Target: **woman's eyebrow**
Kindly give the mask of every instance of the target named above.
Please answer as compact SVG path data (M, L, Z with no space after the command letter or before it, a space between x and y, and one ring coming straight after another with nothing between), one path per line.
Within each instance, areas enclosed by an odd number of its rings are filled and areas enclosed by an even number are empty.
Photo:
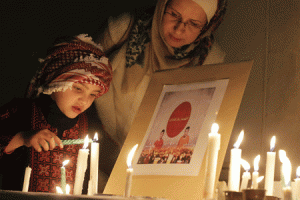
M176 12L179 16L180 14L181 19L182 17L181 13L176 10L177 9L172 8L172 6L168 6L167 8L169 8ZM198 23L202 23L202 21L194 19L190 19L190 20L200 22Z

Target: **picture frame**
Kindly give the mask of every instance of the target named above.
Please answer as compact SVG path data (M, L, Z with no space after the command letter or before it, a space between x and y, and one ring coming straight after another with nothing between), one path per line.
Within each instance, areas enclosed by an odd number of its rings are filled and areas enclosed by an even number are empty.
M187 84L199 82L207 82L228 79L228 84L218 113L216 117L215 121L219 126L219 133L221 137L216 173L216 180L218 180L221 170L235 120L239 109L252 67L254 61L245 61L236 63L228 63L205 65L187 68L181 68L156 72L152 76L148 87L122 148L104 190L103 194L111 194L124 195L126 180L126 171L128 167L126 161L129 153L133 146L137 144L141 146L146 134L159 99L165 85L174 85ZM207 162L205 153L199 172L197 176L149 175L132 175L131 196L141 196L160 197L173 200L190 199L203 199L204 193L204 188ZM135 154L133 160L137 159L138 154Z
M190 83L175 85L164 85L149 126L135 158L133 162L134 175L166 175L189 176L197 176L199 172L201 165L207 146L208 137L211 127L215 120L228 84L228 79L214 81Z

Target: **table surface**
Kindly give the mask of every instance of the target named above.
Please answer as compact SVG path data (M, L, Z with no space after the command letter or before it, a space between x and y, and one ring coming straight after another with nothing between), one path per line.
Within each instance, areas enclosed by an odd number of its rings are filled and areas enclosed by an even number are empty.
M162 198L148 197L127 197L115 195L100 194L96 195L89 196L87 195L75 195L57 194L53 193L33 192L24 192L18 191L0 190L0 199L3 200L92 200L90 199L99 200L150 200L167 200Z

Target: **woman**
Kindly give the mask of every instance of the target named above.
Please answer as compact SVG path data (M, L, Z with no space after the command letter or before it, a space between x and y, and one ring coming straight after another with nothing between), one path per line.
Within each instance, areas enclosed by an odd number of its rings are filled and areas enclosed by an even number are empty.
M214 40L212 34L219 25L225 13L226 4L224 0L158 0L154 12L144 12L140 15L132 16L126 13L116 19L110 18L107 28L97 41L102 44L106 53L109 57L112 63L114 75L110 91L100 99L95 101L95 105L99 116L104 125L107 132L118 142L122 145L126 137L135 115L139 107L149 83L150 78L153 72L161 70L222 62L224 56L216 45L212 45Z

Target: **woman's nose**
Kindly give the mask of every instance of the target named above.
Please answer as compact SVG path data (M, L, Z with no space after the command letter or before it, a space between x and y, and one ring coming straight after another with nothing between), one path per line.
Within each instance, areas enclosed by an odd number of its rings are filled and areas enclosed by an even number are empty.
M175 33L180 34L184 32L185 32L186 26L186 24L180 21L178 21L176 25L174 27Z

